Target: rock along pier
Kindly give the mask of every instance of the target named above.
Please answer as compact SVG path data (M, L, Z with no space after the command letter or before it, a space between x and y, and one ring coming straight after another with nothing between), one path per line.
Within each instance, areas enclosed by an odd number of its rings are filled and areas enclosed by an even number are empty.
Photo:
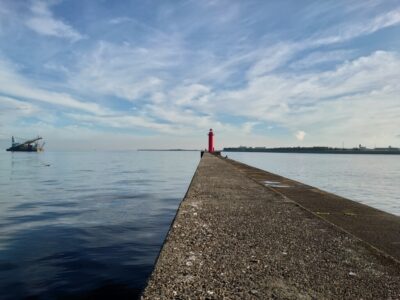
M181 204L156 263L154 270L142 295L142 299L341 299L400 299L400 218L355 202L285 178L227 159L205 152L201 160L186 195Z

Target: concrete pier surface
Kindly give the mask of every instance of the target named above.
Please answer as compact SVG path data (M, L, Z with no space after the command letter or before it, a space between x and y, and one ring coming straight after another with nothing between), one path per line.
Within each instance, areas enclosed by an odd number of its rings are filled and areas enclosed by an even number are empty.
M199 164L187 194L181 204L143 295L142 299L346 299L400 299L400 266L398 253L400 244L400 218L261 170L205 153ZM341 200L331 200L336 197Z

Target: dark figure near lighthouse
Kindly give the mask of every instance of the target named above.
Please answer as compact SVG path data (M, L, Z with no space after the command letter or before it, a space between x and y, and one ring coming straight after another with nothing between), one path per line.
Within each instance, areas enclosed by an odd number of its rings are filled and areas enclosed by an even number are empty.
M209 153L213 153L214 151L214 143L213 138L214 134L212 129L211 128L208 134L209 137L208 150Z

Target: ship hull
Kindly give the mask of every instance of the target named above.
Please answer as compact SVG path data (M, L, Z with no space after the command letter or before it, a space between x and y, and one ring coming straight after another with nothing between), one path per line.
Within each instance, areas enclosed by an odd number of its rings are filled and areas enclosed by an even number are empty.
M10 149L6 149L6 151L15 152L40 152L43 150L39 149L16 149L8 148Z

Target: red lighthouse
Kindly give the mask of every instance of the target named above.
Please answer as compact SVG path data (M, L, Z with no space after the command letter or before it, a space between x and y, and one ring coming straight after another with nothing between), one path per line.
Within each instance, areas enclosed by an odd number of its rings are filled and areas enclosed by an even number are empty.
M213 153L214 151L214 143L213 138L214 134L212 129L211 128L208 134L209 140L208 147L208 151L209 153Z

